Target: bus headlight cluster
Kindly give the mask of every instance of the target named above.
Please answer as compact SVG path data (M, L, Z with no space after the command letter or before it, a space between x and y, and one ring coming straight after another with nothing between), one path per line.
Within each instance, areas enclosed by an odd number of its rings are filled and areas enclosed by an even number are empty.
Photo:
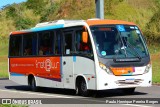
M99 62L100 67L108 73L108 74L113 75L112 71L106 67L103 63Z
M149 71L151 67L151 63L149 63L146 67L144 73L144 74L149 72Z

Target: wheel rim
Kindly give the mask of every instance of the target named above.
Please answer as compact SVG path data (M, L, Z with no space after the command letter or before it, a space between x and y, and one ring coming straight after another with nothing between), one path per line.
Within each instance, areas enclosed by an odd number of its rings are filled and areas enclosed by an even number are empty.
M35 88L35 80L33 78L31 86L32 90L36 89Z
M84 81L81 83L81 90L84 92L86 92L87 89L86 84Z

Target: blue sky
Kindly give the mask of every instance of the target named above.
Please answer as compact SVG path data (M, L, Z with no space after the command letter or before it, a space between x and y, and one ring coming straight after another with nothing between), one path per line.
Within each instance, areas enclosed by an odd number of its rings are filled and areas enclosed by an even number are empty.
M28 0L0 0L0 8L1 8L6 5L8 4L19 3L26 1Z

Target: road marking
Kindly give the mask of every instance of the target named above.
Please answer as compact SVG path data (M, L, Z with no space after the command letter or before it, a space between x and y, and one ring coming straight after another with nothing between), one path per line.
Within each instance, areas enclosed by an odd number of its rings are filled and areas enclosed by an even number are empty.
M121 104L124 105L128 106L141 107L153 107L151 106L142 105L130 104Z
M25 92L12 90L6 90L0 89L0 91L5 92L11 92L24 94L35 95L43 96L52 97L65 98L74 98L76 97L65 96L67 95L62 96L58 95L55 95L51 94L53 95L39 93L37 92L38 93L32 92Z

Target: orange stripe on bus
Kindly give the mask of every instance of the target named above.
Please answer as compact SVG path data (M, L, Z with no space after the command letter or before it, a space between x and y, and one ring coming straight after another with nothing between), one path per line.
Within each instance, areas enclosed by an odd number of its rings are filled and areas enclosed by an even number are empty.
M86 22L89 26L94 25L99 25L112 24L119 24L132 25L136 25L134 23L125 21L117 20L87 20Z
M46 57L42 58L38 57L36 58L10 58L10 71L11 73L15 73L27 75L32 74L36 76L47 78L50 78L61 79L61 72L60 57L50 57L44 58Z
M13 35L20 34L24 34L29 32L17 31L16 31L11 33Z

